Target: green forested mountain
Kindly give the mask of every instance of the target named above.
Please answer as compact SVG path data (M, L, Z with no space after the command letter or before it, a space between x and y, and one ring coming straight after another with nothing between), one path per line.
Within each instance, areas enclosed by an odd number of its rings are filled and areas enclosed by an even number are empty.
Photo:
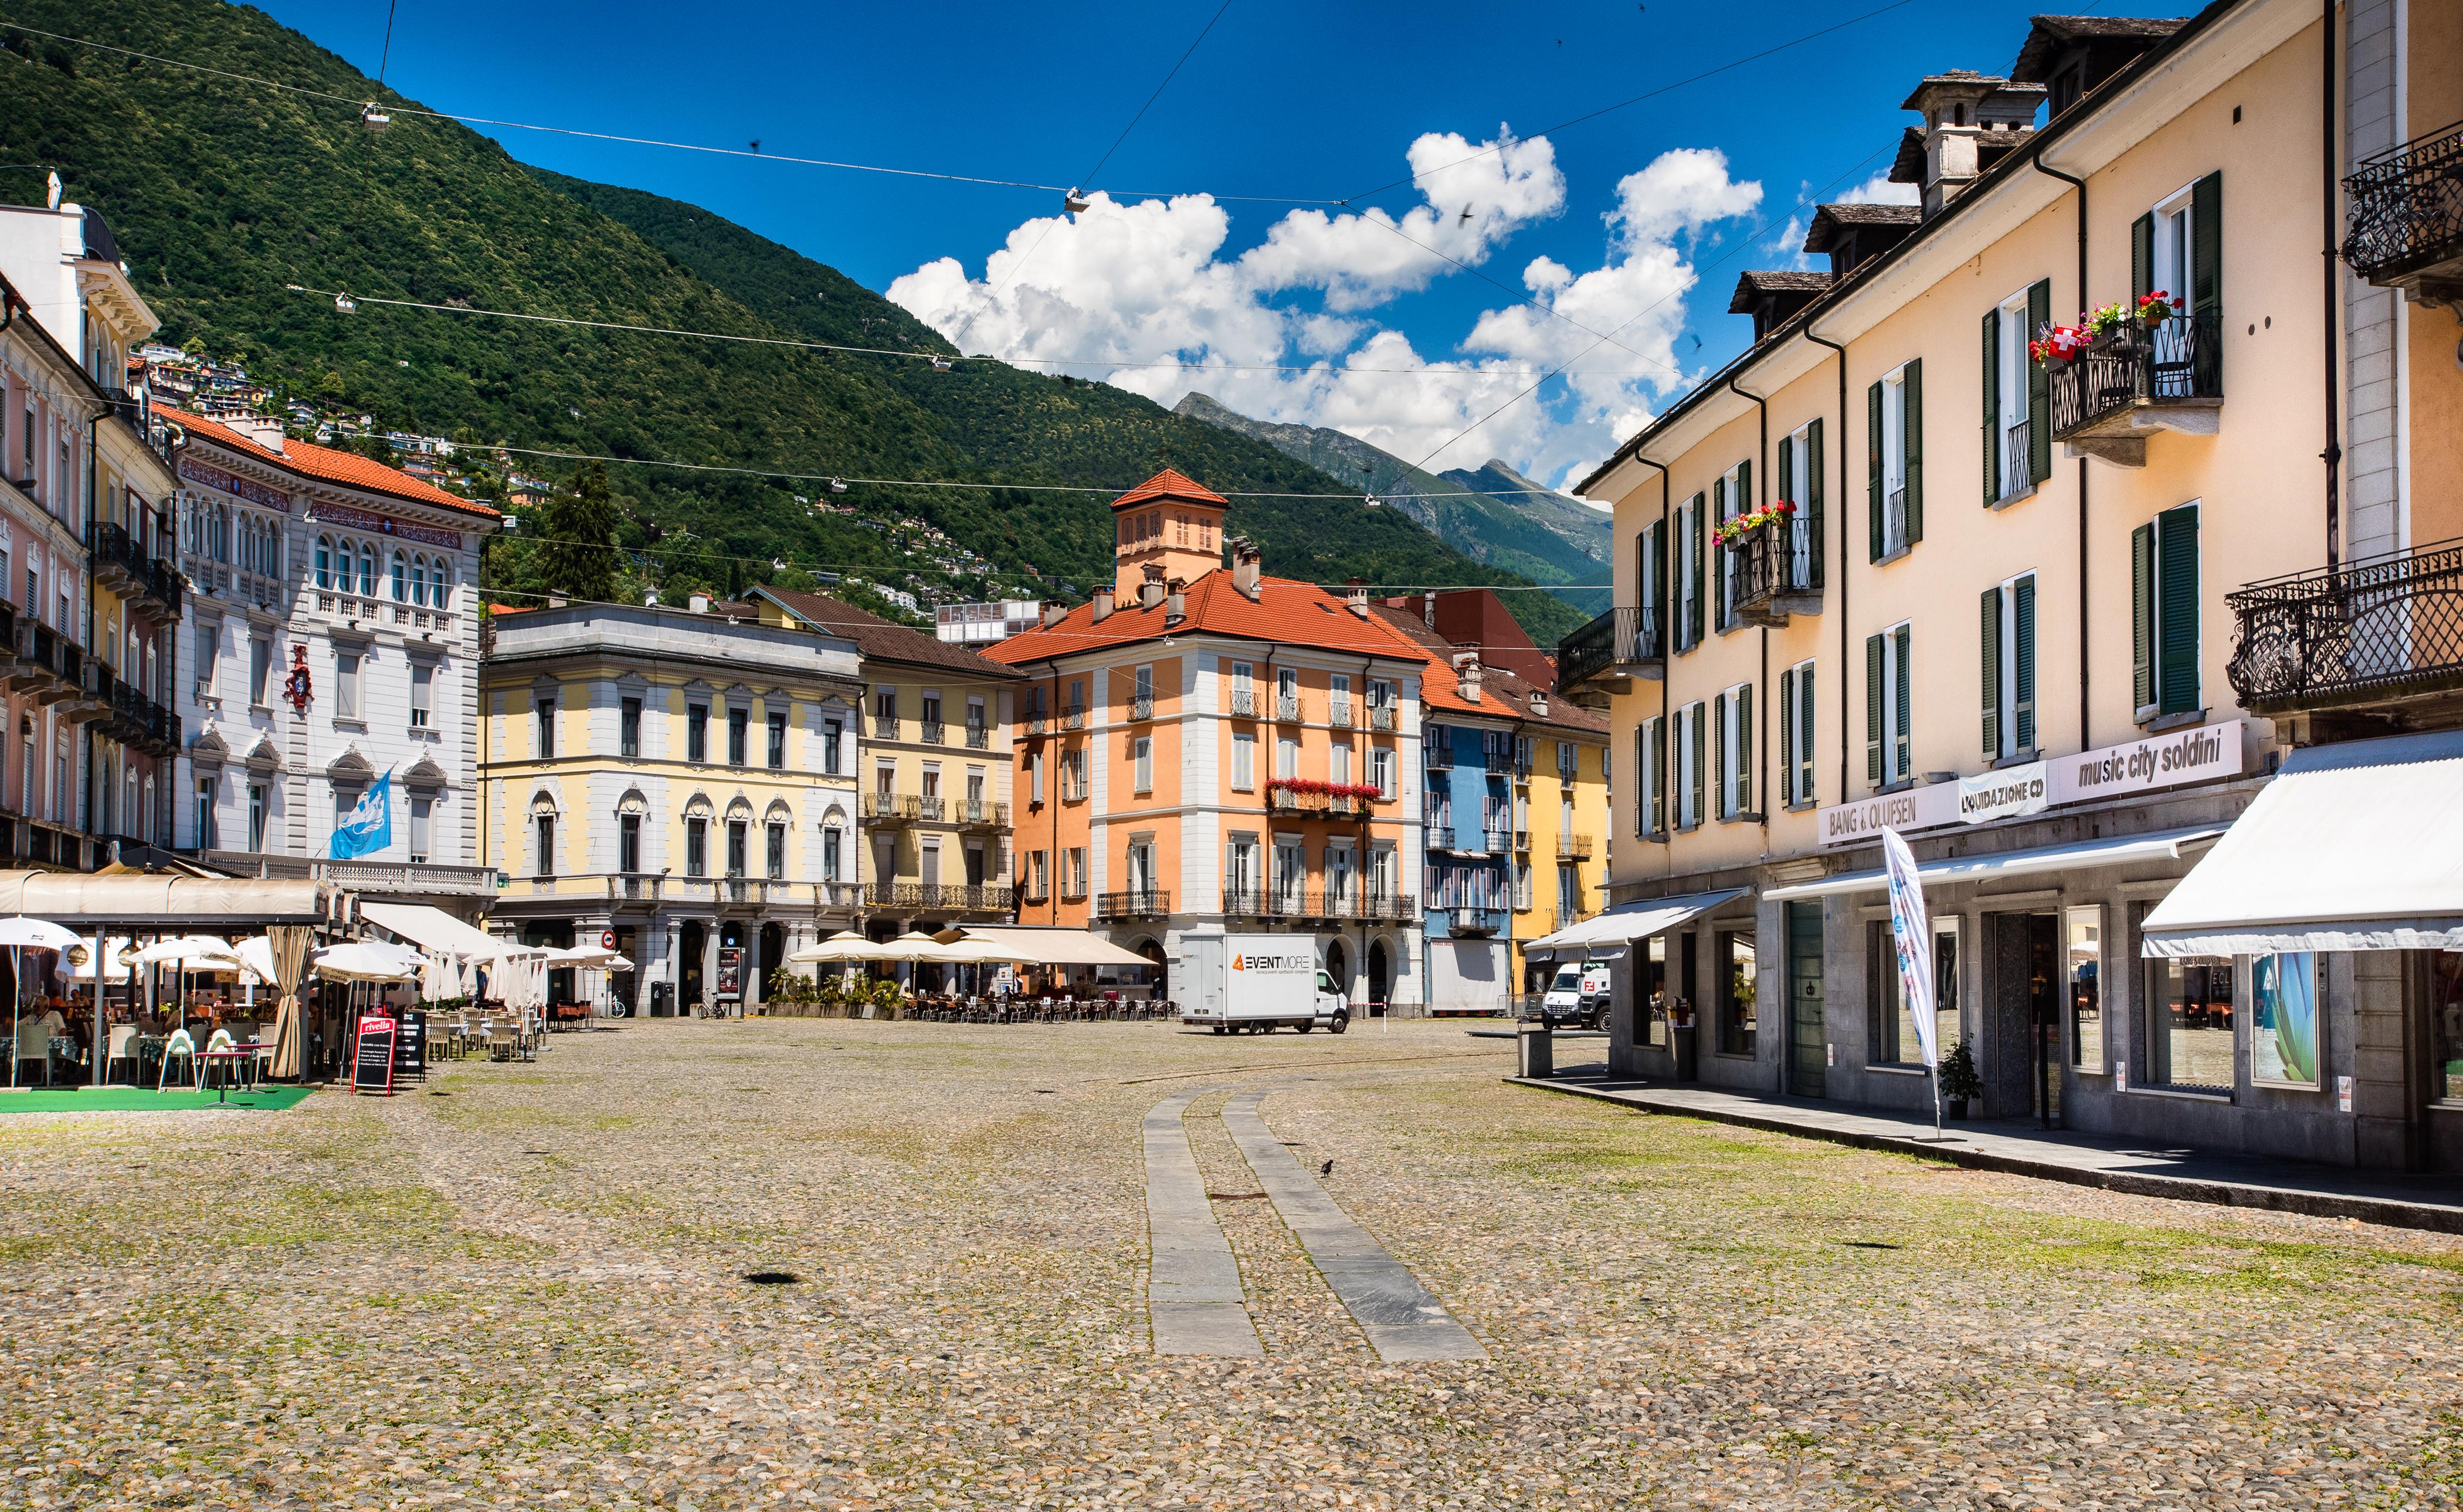
M969 359L943 374L921 362L613 333L362 305L355 315L283 286L710 331L948 352L947 344L898 308L835 271L692 205L534 171L461 125L398 114L390 130L365 131L349 100L397 99L333 54L251 8L184 0L19 0L11 22L339 95L325 100L8 32L0 61L0 162L56 164L70 197L102 211L168 339L246 360L253 373L413 430L577 452L862 477L1129 486L1166 461L1226 491L1326 492L1330 500L1236 500L1232 521L1260 541L1270 572L1324 581L1359 575L1383 584L1517 581L1471 562L1392 510L1363 510L1353 488L1260 443L1180 417L1127 393ZM799 508L785 480L622 465L612 469L637 578L725 589L773 577L772 564L890 572L914 565L864 520ZM1110 572L1109 519L1101 495L858 486L839 498L872 517L916 515L993 562L1000 575L965 589L1025 586L1028 567L1084 588ZM1537 594L1510 594L1537 637L1550 640L1572 616ZM0 173L0 194L25 203L39 192L39 172Z

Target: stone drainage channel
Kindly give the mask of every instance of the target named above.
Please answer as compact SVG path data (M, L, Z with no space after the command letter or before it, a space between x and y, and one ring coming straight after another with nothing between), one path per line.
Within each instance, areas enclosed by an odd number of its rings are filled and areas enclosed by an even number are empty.
M1273 1134L1257 1112L1264 1088L1237 1091L1221 1111L1223 1124L1285 1223L1382 1359L1389 1363L1485 1359L1486 1351L1403 1264L1337 1205L1319 1183ZM1213 1214L1182 1118L1189 1105L1220 1087L1175 1094L1157 1105L1143 1120L1151 1256L1147 1299L1154 1347L1158 1354L1262 1357L1263 1350L1247 1306L1234 1255Z

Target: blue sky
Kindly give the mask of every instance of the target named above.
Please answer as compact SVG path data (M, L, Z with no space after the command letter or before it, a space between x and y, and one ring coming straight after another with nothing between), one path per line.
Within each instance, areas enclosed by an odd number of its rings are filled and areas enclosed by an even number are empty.
M1077 369L1171 402L1192 387L1264 418L1336 425L1432 467L1471 466L1494 454L1552 484L1573 476L1745 340L1745 321L1724 312L1739 270L1792 264L1784 228L1805 196L1839 199L1886 169L1915 78L1951 67L2005 72L2037 7L1999 0L1914 0L1814 41L1575 126L1556 123L1879 9L1889 0L1380 6L1234 0L1118 150L1104 154L1221 3L1026 8L967 4L817 8L751 0L718 11L632 4L512 6L406 0L396 17L387 82L438 110L676 140L1101 189L1096 209L1065 221L1054 195L503 130L491 133L523 161L696 202L895 296L975 353L1104 359ZM384 41L385 0L271 0L269 11L372 73ZM2101 13L2180 14L2193 8L2105 0ZM1354 200L1418 164L1435 208L1409 184ZM1570 362L1574 373L1517 400L1534 376ZM1443 248L1477 271L1437 260L1412 241ZM1214 373L1119 363L1213 363Z

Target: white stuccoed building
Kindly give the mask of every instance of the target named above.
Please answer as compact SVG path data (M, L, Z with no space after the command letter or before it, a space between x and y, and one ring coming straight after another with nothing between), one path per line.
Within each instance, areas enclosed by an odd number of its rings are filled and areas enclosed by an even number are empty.
M348 882L369 897L425 900L475 919L493 895L492 872L479 865L477 785L477 579L481 542L503 523L495 508L439 490L378 461L284 437L271 417L208 418L160 407L176 457L178 561L192 586L177 642L175 692L186 742L180 758L174 844L218 867L273 875L323 875ZM390 844L361 858L328 860L335 825L388 771L393 776Z

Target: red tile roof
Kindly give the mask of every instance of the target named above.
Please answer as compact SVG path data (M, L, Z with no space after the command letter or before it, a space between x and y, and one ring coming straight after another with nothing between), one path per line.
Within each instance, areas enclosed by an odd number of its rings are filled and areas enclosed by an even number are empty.
M897 662L990 679L1007 679L1018 676L1011 667L991 661L981 653L939 640L935 635L902 625L856 607L831 595L764 587L754 591L817 632L853 641L865 660ZM757 606L745 605L747 613Z
M1160 498L1173 498L1228 507L1228 500L1172 468L1166 467L1149 479L1115 499L1111 507L1117 510Z
M491 519L500 518L499 511L485 503L455 495L410 477L399 469L356 454L288 438L279 453L219 422L160 403L154 411L186 429L193 436L307 479L343 485L413 502Z

